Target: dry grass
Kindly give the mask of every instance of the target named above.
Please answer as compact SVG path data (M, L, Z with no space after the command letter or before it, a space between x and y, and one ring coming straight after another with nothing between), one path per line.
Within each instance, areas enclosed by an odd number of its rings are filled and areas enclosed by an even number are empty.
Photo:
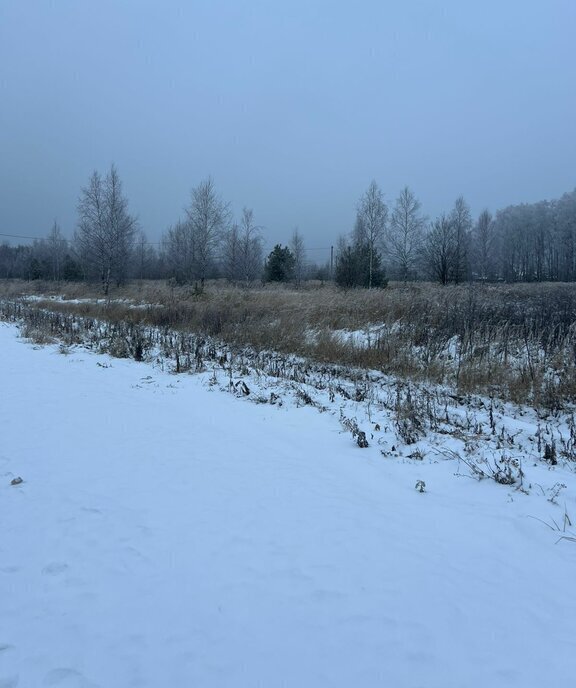
M483 392L520 402L555 407L576 399L576 284L467 285L443 287L426 283L403 284L393 283L385 290L339 290L330 285L312 284L301 290L279 287L244 289L212 282L202 295L187 287L177 287L161 282L141 282L116 290L106 302L95 285L5 281L0 284L0 298L11 299L33 295L47 298L32 302L35 307L110 322L125 322L135 326L150 326L211 336L232 344L305 356L317 361L373 369L413 379L425 379L454 386L460 392ZM362 346L354 345L335 335L336 330L371 331L369 342Z

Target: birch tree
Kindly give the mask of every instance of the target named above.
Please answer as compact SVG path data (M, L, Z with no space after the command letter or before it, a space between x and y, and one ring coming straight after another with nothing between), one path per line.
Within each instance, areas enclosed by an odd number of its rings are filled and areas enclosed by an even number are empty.
M305 267L305 247L303 238L297 227L296 227L293 232L291 240L290 247L294 259L293 270L293 277L296 288L299 288L304 277Z
M402 190L397 198L391 215L389 227L387 234L387 252L401 280L407 281L410 275L414 273L417 259L422 248L423 234L426 220L420 213L421 204L407 185Z
M451 264L451 279L457 284L466 279L469 273L469 250L470 234L472 227L472 220L469 207L461 195L456 200L452 211L450 215L450 223L452 227L453 237L452 266Z
M208 178L192 190L190 206L186 210L187 218L190 228L194 249L195 279L200 280L202 289L209 270L215 261L217 252L230 219L229 206L217 196L212 179Z
M388 216L388 209L383 199L383 195L376 182L372 181L367 190L360 200L357 211L357 219L354 232L354 243L366 246L368 258L368 289L374 286L374 270L378 252L382 247L385 234Z
M263 262L263 250L261 232L261 227L255 224L252 209L244 208L240 225L239 246L239 276L245 286L247 286L262 276Z
M122 184L114 164L105 178L104 193L108 230L111 243L112 265L112 276L118 286L126 280L128 274L129 264L138 229L137 219L128 212L128 201L122 191Z
M474 257L474 264L476 276L483 281L493 279L495 274L495 255L496 245L494 229L495 225L491 214L486 208L480 214L475 225L473 235Z
M244 207L240 224L234 223L225 233L223 245L223 259L224 273L229 280L235 282L241 282L244 286L248 286L262 275L263 259L262 240L260 234L260 228L254 222L252 210Z
M119 284L126 278L129 260L138 226L136 218L128 212L128 202L122 191L122 185L116 169L113 164L104 179L96 170L90 178L88 185L82 189L78 205L78 224L75 236L76 245L88 275L96 276L100 279L104 294L108 295L112 280Z

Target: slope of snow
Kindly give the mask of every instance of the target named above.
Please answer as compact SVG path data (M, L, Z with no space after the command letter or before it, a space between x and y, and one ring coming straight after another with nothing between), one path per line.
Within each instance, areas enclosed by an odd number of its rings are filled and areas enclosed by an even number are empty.
M148 365L96 355L78 348L63 356L55 346L37 348L18 338L15 326L0 325L0 686L84 688L242 687L384 686L426 688L570 685L576 674L576 545L545 525L562 522L563 510L576 517L574 473L559 466L554 475L544 466L531 467L531 479L547 485L560 481L568 486L561 505L496 484L455 477L456 462L438 459L419 461L384 457L376 446L360 451L332 415L287 404L281 407L241 401L209 384L208 375L170 375ZM419 478L427 484L423 494L413 488ZM9 484L18 475L25 481L18 486Z

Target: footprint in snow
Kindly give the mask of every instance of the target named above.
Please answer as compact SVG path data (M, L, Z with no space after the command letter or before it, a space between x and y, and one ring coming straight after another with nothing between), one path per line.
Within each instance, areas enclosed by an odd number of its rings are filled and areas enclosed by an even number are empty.
M81 510L88 513L92 514L96 514L100 515L102 513L100 509L91 507L81 507Z
M45 566L42 570L42 575L48 575L53 576L61 574L69 568L67 564L60 562L53 562Z
M4 657L8 658L12 650L16 649L10 644L0 643L0 688L15 688L19 683L19 674L3 674L2 669Z
M19 675L15 675L0 677L0 688L16 688L19 684Z
M66 668L57 668L48 672L44 678L43 685L48 686L56 686L59 688L97 688L96 684L90 681L80 672L74 669Z
M0 568L0 572L9 574L16 573L21 570L21 567L17 566L7 566Z

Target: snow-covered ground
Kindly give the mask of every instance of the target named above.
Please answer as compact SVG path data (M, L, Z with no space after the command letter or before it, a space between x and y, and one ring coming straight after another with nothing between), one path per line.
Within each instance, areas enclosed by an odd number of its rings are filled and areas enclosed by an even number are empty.
M256 404L222 392L209 373L177 376L146 364L100 356L77 347L64 356L56 345L38 348L19 338L17 328L0 322L0 687L122 688L257 687L389 687L456 688L570 686L576 675L576 542L561 540L564 512L576 519L576 479L570 465L549 466L526 459L524 467L528 495L511 487L454 475L465 470L430 447L422 461L407 458L409 451L382 453L377 441L360 450L333 414L309 406ZM507 423L514 431L535 434L527 417ZM567 485L554 504L549 500L555 484ZM383 431L389 421L372 410ZM415 490L416 481L425 480L426 492Z

